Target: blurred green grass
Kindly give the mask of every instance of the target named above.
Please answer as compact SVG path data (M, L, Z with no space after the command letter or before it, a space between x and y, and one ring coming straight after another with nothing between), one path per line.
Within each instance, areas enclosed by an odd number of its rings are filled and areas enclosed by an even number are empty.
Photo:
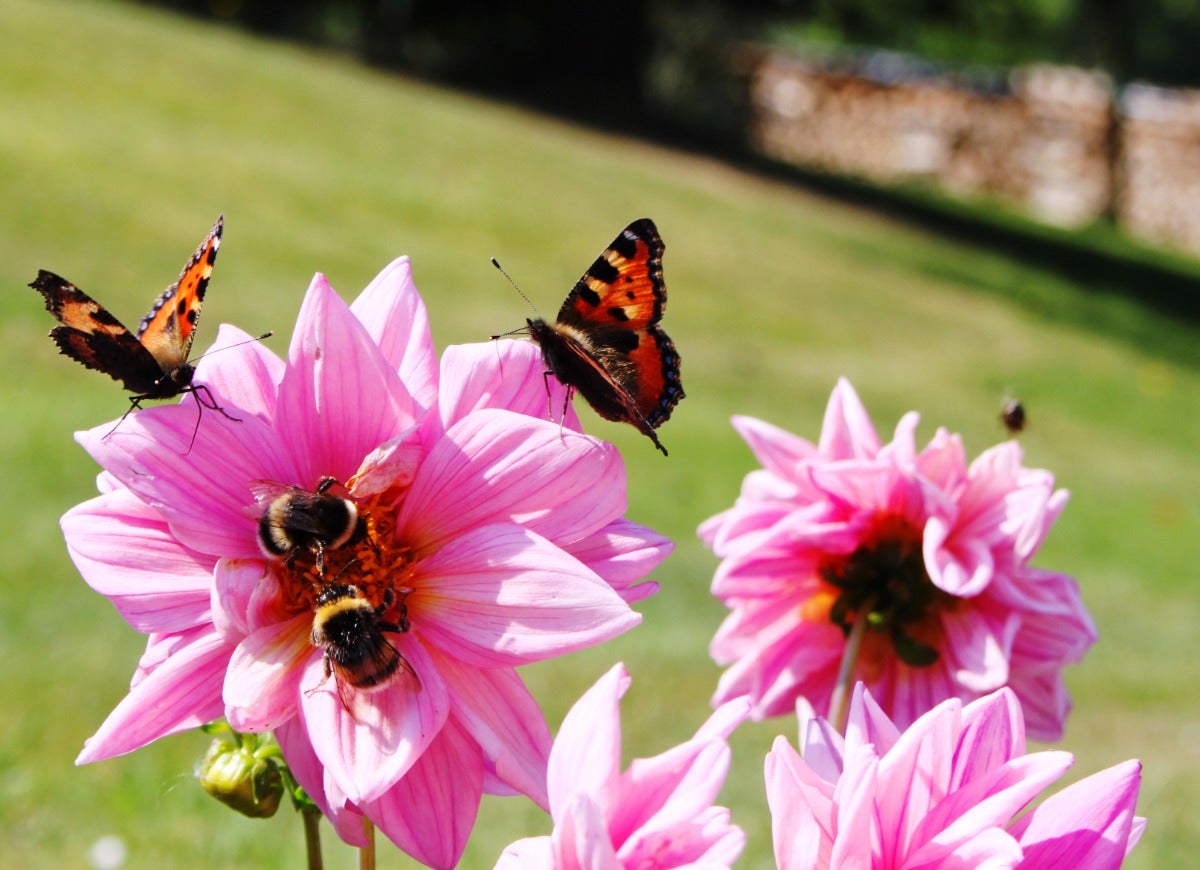
M607 646L527 671L554 729L569 705L612 661L625 660L635 680L624 706L626 755L651 755L687 737L703 721L718 673L705 650L723 612L707 593L715 562L694 538L695 525L731 502L752 459L727 423L731 413L751 414L815 439L828 393L839 375L850 376L885 436L903 411L921 409L925 438L940 424L963 433L972 456L1002 436L995 415L1009 393L1024 399L1032 422L1023 440L1029 465L1051 467L1074 496L1038 562L1079 577L1102 640L1068 678L1076 703L1063 745L1079 758L1071 780L1135 755L1147 764L1139 810L1152 825L1129 866L1184 866L1199 849L1200 700L1196 686L1200 359L1177 351L1196 345L1198 330L1119 299L1099 299L1061 275L690 155L645 145L357 66L336 56L261 40L131 4L12 0L0 5L0 371L0 460L7 476L0 638L6 711L0 718L0 829L11 866L82 866L91 843L110 832L126 841L132 867L295 866L302 860L299 820L248 821L203 796L189 775L206 742L200 735L178 735L126 758L75 769L72 758L124 692L144 641L76 576L56 525L62 511L93 494L94 467L70 434L118 415L126 403L117 385L58 356L45 334L52 322L28 284L40 267L54 269L96 295L127 323L135 322L222 210L228 223L198 346L226 320L253 332L276 329L273 347L283 353L303 291L319 270L349 299L393 256L410 253L439 344L479 340L522 323L528 309L486 261L495 254L545 313L553 313L578 274L626 221L652 215L667 242L668 329L681 351L687 399L661 434L672 455L665 461L635 430L584 416L588 429L621 445L630 471L630 515L677 540L677 550L657 574L664 590L642 606L646 625ZM761 783L762 759L775 733L794 735L794 720L747 725L734 736L735 768L723 797L751 838L740 867L771 866L770 828ZM488 799L462 866L489 868L508 841L548 831L548 820L524 800ZM1157 340L1142 347L1096 323L1095 306L1111 306ZM329 866L348 866L353 858L325 830ZM384 843L380 867L413 866Z

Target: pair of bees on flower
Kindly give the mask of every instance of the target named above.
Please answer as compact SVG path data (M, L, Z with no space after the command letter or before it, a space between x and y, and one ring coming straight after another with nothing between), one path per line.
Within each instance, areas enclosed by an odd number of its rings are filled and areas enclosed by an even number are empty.
M667 303L662 267L664 244L653 222L644 218L629 224L589 267L565 299L555 322L529 318L523 331L539 345L547 371L568 387L567 399L577 390L603 418L631 423L666 456L667 452L655 433L684 396L680 378L680 359L670 338L658 327ZM204 384L193 383L195 369L188 357L222 237L223 215L185 265L178 280L162 292L134 334L90 296L56 274L42 269L30 286L42 293L46 307L60 323L49 333L63 354L120 382L131 392L128 414L147 400L164 400L191 393L197 402L196 436L205 407L237 421L220 406ZM326 477L314 491L278 485L269 494L256 493L265 506L259 524L259 540L267 555L290 560L303 551L313 552L322 586L316 602L312 643L325 651L326 674L336 674L341 683L364 689L385 685L408 665L384 635L408 630L405 618L390 622L383 616L393 603L390 590L378 608L355 586L324 580L324 552L349 544L364 532L354 501L330 493L334 480Z
M289 564L300 552L311 553L321 585L316 601L311 639L314 646L324 651L326 677L336 674L339 684L370 692L387 685L403 671L412 671L384 633L405 633L409 627L403 602L398 621L392 622L384 616L394 603L394 594L389 588L378 608L354 585L338 582L338 577L326 583L325 552L360 542L368 533L354 501L330 491L338 484L332 476L321 479L315 491L258 480L251 488L263 509L258 521L258 542L268 558L281 559Z

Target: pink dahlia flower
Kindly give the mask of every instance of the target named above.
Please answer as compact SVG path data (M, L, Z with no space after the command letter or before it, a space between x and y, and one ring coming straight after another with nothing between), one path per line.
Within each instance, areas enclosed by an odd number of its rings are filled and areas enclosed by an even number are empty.
M1016 697L1007 687L964 706L959 699L944 700L901 733L859 682L855 693L844 740L826 721L802 714L801 757L782 736L777 738L765 764L766 787L773 823L775 854L780 870L882 867L939 870L943 868L1116 868L1135 846L1145 828L1145 819L1134 816L1142 765L1131 759L1071 785L1019 816L1032 800L1074 762L1069 752L1051 751L1026 754L1022 713Z
M863 621L865 629L854 672L898 724L905 727L940 700L957 696L969 701L1007 684L1023 702L1029 734L1040 739L1058 739L1070 704L1060 673L1065 664L1079 660L1097 636L1073 578L1028 564L1068 499L1048 471L1024 468L1019 444L1007 440L967 464L961 439L941 428L919 453L914 442L915 412L901 418L892 442L883 446L852 386L842 379L833 391L817 445L761 421L739 416L732 422L764 467L747 475L736 505L702 524L699 534L721 560L711 589L732 610L710 645L714 660L726 666L713 703L749 695L757 718L787 713L803 695L819 710L827 710L852 625Z
M483 792L524 793L546 808L545 773L550 741L548 727L515 667L596 644L632 628L641 619L628 605L657 587L637 581L667 555L668 540L625 519L624 465L613 446L580 433L573 414L563 424L548 421L546 387L535 347L509 342L448 348L439 370L424 308L405 257L387 267L350 307L317 275L305 297L286 362L228 326L196 374L235 421L207 412L191 445L197 410L192 400L135 412L113 433L109 424L77 436L101 467L100 496L69 511L62 520L69 550L84 579L150 640L129 693L85 746L80 764L126 753L166 735L224 716L240 732L274 731L293 773L348 842L362 844L361 815L368 817L402 849L432 867L452 867L462 852ZM313 489L327 476L341 483L332 492L353 502L358 521L355 533L318 553L302 546L278 558L265 556L258 537L264 487ZM314 612L324 603L347 611L378 630L358 675L331 667L314 638ZM353 595L321 597L333 585L353 588ZM564 407L558 392L548 407Z
M495 867L499 870L668 870L672 868L729 868L744 848L744 832L730 822L729 809L713 805L728 770L731 753L726 739L748 714L749 704L742 698L717 709L692 739L650 759L635 759L624 773L620 771L621 737L619 703L631 681L622 663L609 670L569 711L551 750L549 765L549 797L554 829L550 836L525 839L509 845Z

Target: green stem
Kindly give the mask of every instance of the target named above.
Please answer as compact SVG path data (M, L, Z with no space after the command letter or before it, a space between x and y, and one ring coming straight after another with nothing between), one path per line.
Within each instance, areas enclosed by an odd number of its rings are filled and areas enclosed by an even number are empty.
M844 650L835 686L831 696L828 720L838 732L844 734L847 722L850 702L854 688L854 677L858 658L873 603L869 600L859 611L852 625Z
M375 829L373 824L365 815L362 820L363 829L367 840L367 844L359 849L358 860L358 864L359 870L375 870L376 866L375 841Z
M317 809L307 808L300 811L303 819L308 870L323 870L323 861L321 852L319 822L321 818L321 814Z

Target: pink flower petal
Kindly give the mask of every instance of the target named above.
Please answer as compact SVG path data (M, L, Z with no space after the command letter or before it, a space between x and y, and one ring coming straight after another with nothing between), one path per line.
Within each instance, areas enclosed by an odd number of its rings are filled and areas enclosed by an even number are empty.
M642 620L611 588L586 567L543 538L515 524L498 524L466 531L429 558L413 566L410 582L416 589L407 602L415 622L418 616L423 640L451 655L480 667L515 666L584 648L622 633Z
M420 680L415 690L408 675L373 693L352 692L352 711L340 695L336 678L326 678L320 658L310 661L301 678L299 711L316 753L328 773L352 802L359 805L379 798L397 782L418 759L444 725L450 706L447 688L421 644L400 635L394 642Z
M145 409L127 418L115 432L108 425L77 434L77 440L98 462L166 520L173 535L186 546L201 553L217 556L253 557L259 555L254 521L246 512L247 504L253 503L245 483L250 480L276 477L290 465L273 447L278 441L258 418L250 416L235 422L213 412L207 412L193 442L194 418L187 407L161 405Z
M284 362L263 343L269 339L259 341L237 327L222 323L216 340L197 365L194 382L205 386L215 394L227 399L237 406L234 416L255 415L268 419L273 416L278 385L285 369Z
M210 620L209 591L212 581L212 559L184 547L172 535L164 519L123 488L85 502L66 512L61 521L71 557L84 580L96 591L107 597L137 632L177 632L206 623Z
M379 445L367 455L352 478L345 483L355 499L363 499L379 495L392 488L405 489L411 485L417 470L427 451L427 446L423 441L418 427L414 426Z
M551 838L555 858L553 866L554 870L623 870L609 837L601 810L587 793L573 795L562 811L561 819L557 818Z
M1126 855L1134 824L1134 811L1141 781L1141 763L1131 760L1107 769L1073 784L1035 807L1012 826L1011 833L1018 837L1025 854L1021 867L1037 868L1070 866L1102 869L1120 867Z
M479 746L451 717L407 773L379 799L361 804L362 811L401 849L425 865L435 868L453 868L458 863L476 818L482 792L482 766Z
M293 718L275 730L275 735L291 773L306 793L317 805L324 816L333 826L340 839L353 846L362 847L368 845L363 825L364 818L360 813L348 810L339 793L333 802L325 799L326 791L336 791L327 787L324 767L317 758L306 730L298 719Z
M1061 777L1073 760L1068 752L1044 752L1017 758L981 775L943 799L922 819L915 829L907 853L914 864L940 861L989 830L1003 827L1042 790Z
M557 426L505 411L483 409L452 425L423 462L397 518L397 537L413 545L418 554L433 551L464 532L494 522L510 519L560 544L584 538L618 518L625 509L625 469L614 446Z
M647 528L624 519L617 519L591 535L565 545L564 549L604 579L630 605L658 591L659 585L653 580L634 585L665 559L674 550L674 544L667 538Z
M751 709L747 699L740 698L719 707L699 730L694 738L653 757L634 759L620 779L621 802L608 816L608 826L614 842L624 844L617 851L623 858L645 847L633 841L659 841L658 833L689 828L712 807L725 780L731 755L727 739L734 729L745 720ZM709 847L702 839L685 847L697 856Z
M316 276L309 288L296 325L286 371L280 385L275 429L292 444L292 454L299 460L298 479L282 481L311 487L326 474L344 482L356 471L363 457L377 446L415 423L419 408L394 369L365 328L320 274Z
M76 764L90 763L130 752L166 735L197 727L222 716L221 683L233 647L210 629L196 629L188 633L188 641L177 648L174 653L151 672L146 673L112 712L94 735L85 742L85 747L76 760Z
M767 422L750 417L737 415L731 419L732 426L747 443L755 457L766 470L785 476L794 474L797 466L802 462L816 458L818 454L816 446L805 440Z
M835 837L833 786L810 773L801 758L783 737L777 737L765 763L766 791L772 818L774 853L779 870L805 870L809 868L830 866L830 847Z
M261 560L231 559L221 559L212 573L211 586L211 608L213 625L217 631L235 644L264 622L252 615L252 610L263 594L262 587L271 587L274 592L278 592L278 583Z
M236 730L250 732L273 730L294 716L298 707L300 679L306 665L322 657L311 641L312 618L305 613L284 622L268 625L249 634L237 647L229 663L223 690L226 717Z
M474 411L486 408L503 409L558 424L561 420L565 428L581 432L580 420L567 399L567 390L556 378L545 376L546 366L536 345L518 341L493 341L493 342L448 346L442 356L442 382L444 386L439 405L444 427L448 428Z
M847 750L845 771L834 788L836 837L831 851L829 867L870 867L872 853L877 847L877 832L873 830L873 822L880 825L872 811L872 804L876 794L878 759L868 746ZM885 835L895 832L885 830Z
M409 258L405 256L395 260L381 271L351 305L350 309L405 385L414 402L417 416L438 402L438 366L426 309L413 280Z
M856 459L873 458L880 450L880 443L875 429L860 399L848 380L840 378L827 406L818 449L821 455L830 459Z
M552 815L557 823L567 821L566 810L573 794L586 793L601 808L609 806L615 797L620 767L621 739L619 702L629 688L631 680L622 663L611 668L578 700L565 717L549 756L548 787Z
M485 755L494 761L494 773L503 783L526 795L545 810L549 811L547 788L547 765L551 742L550 733L540 709L516 671L508 668L482 669L466 666L451 657L430 653L436 657L438 670L449 688L454 718L461 723L481 747Z
M555 868L555 857L550 836L523 838L507 846L493 870L531 870L531 868Z

